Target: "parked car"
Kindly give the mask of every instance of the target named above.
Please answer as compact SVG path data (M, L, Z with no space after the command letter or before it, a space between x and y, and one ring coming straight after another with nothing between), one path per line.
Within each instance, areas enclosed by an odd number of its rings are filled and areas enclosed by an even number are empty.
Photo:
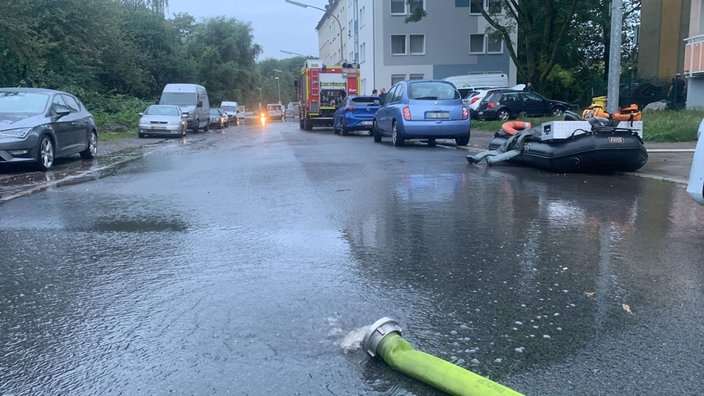
M280 121L284 121L284 110L283 105L277 104L268 104L267 107L267 116L270 121L278 120Z
M185 136L187 129L187 115L183 113L179 106L169 105L150 105L140 114L138 137L143 138L147 136Z
M218 108L210 108L209 125L221 129L227 126L227 117L224 112L223 112Z
M487 88L477 89L469 92L464 98L465 105L469 107L470 112L470 116L474 119L478 118L477 114L477 110L483 98L488 94L497 90L504 90L509 89L517 91L521 91L525 88L525 84L519 84L509 88ZM459 91L462 93L462 90Z
M374 115L381 105L381 99L377 96L348 96L339 108L335 112L333 116L333 130L335 134L339 132L343 135L347 135L349 131L358 130L365 130L372 131Z
M538 93L530 91L518 91L511 89L503 89L501 90L494 90L486 95L481 101L477 109L477 117L482 120L508 120L517 117L522 114L531 117L560 116L571 107L565 102L547 99Z
M407 139L427 139L429 145L435 145L437 139L454 139L457 145L464 146L468 144L470 137L470 119L468 107L464 105L458 91L452 83L441 80L415 80L399 82L390 89L383 104L375 114L373 122L373 134L375 142L381 142L383 136L391 136L393 144L401 147Z
M91 159L96 156L98 135L94 117L77 97L62 91L38 88L0 88L0 163L17 163L24 162L36 164L39 169L46 171L54 165L54 159L79 154L84 159Z

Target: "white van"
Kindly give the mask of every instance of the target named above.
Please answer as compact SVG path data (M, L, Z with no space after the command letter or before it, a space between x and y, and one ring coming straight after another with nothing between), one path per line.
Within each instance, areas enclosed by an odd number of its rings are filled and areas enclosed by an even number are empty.
M196 132L201 129L204 131L208 131L210 107L207 92L203 86L196 84L178 84L168 84L164 87L159 104L166 105L176 105L180 107L184 113L187 113L188 128Z
M235 124L239 126L239 111L240 113L238 102L234 101L223 101L220 105L220 109L227 115L230 122Z
M457 88L466 104L467 97L470 92L481 89L500 88L509 87L508 75L504 73L485 73L483 74L471 74L451 76L444 78L445 81L449 81Z

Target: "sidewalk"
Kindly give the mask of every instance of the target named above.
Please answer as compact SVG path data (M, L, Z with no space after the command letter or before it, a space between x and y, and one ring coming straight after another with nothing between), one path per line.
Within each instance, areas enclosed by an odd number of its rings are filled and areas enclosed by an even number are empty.
M642 168L635 172L628 173L636 176L652 178L682 184L687 184L694 152L697 142L693 141L691 142L665 143L646 142L645 144L649 157L647 162ZM469 144L466 149L471 153L475 154L486 150L495 132L472 130Z

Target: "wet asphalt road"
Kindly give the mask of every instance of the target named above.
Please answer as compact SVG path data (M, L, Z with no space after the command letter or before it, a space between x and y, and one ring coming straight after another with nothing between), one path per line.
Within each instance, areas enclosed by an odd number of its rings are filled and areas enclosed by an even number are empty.
M246 126L152 144L100 160L100 166L71 160L56 172L83 167L72 180L0 204L0 394L322 394L435 394L435 390L395 372L381 362L369 359L345 336L387 315L399 320L406 339L418 348L529 395L698 394L704 365L703 267L704 209L694 204L679 184L625 175L561 175L507 165L490 167L466 164L466 152L451 145L394 147L386 139L381 145L364 136L338 137L328 130L300 131L297 123L279 123L266 126Z

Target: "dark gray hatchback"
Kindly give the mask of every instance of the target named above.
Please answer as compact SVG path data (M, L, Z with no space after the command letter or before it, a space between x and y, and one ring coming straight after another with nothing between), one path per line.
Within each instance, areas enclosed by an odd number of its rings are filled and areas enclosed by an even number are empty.
M48 170L53 166L55 158L65 157L78 154L84 159L93 159L97 152L97 128L93 117L77 97L62 91L38 88L0 88L0 164L24 162L33 163L41 170Z
M522 114L531 117L560 116L571 107L565 102L547 99L538 93L530 91L517 91L509 89L498 90L488 93L480 103L477 109L477 117L482 120L506 120L515 118Z

